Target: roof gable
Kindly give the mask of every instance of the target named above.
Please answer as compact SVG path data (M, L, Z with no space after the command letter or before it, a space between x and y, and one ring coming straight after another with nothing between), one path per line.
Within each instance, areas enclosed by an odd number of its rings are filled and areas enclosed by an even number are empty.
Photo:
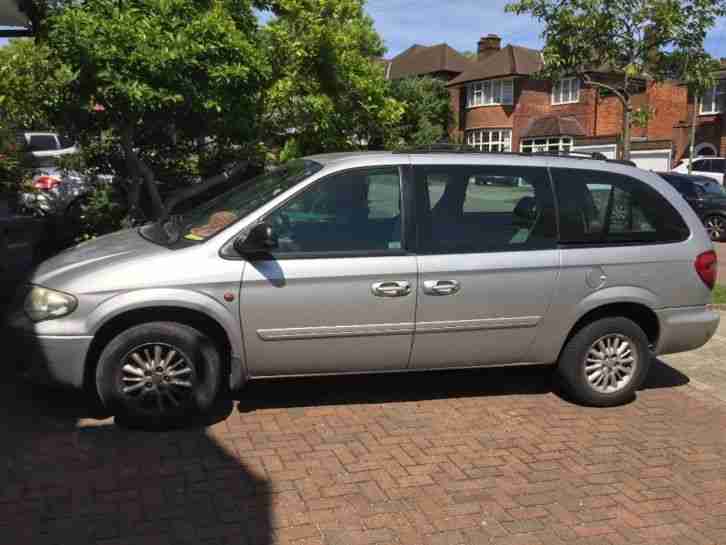
M469 69L450 81L448 85L453 85L467 82L514 75L532 75L540 71L544 66L541 51L518 46L508 45L497 52L482 60L477 62Z
M447 45L444 43L428 47L415 44L391 60L389 75L390 79L398 79L409 76L416 76L446 72L461 73L471 68L475 63Z

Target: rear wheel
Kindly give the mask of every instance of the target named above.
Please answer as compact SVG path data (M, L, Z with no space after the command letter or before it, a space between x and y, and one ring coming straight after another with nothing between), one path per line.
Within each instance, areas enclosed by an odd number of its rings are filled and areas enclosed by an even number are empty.
M707 232L711 240L718 242L723 240L726 235L726 218L719 215L712 215L705 218L704 223Z
M183 424L195 415L208 411L213 405L220 390L221 378L221 364L218 350L207 336L192 327L172 322L153 322L132 327L121 333L108 344L101 354L96 373L96 384L102 403L115 415L134 425L153 427Z
M651 356L646 335L640 327L632 321L623 317L613 317L598 320L584 327L569 340L560 357L558 364L558 372L567 390L579 402L595 406L613 406L630 401L645 379L650 365Z

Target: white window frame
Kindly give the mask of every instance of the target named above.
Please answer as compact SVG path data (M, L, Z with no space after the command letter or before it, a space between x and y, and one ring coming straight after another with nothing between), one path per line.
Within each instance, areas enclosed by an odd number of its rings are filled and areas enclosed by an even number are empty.
M558 137L553 137L531 138L522 139L520 145L520 151L523 153L531 153L552 152L567 153L573 150L574 142L574 138L570 136L562 136Z
M699 102L699 115L715 115L723 113L724 109L724 103L726 100L726 80L722 80L715 86L702 95Z
M472 129L466 131L466 140L468 145L481 151L492 152L512 152L512 128L488 128L486 129Z
M503 79L486 80L471 82L467 84L467 108L473 108L485 106L513 105L514 97L514 78L505 78Z
M574 104L580 102L580 82L579 78L573 77L567 77L559 80L552 85L551 102L554 105Z

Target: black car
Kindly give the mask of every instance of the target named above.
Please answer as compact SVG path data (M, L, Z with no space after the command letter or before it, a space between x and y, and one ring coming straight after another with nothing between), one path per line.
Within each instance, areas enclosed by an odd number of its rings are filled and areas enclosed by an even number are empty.
M702 221L712 241L723 241L726 237L726 189L712 178L668 172L669 173L659 172L658 174L674 187L686 200L690 204Z

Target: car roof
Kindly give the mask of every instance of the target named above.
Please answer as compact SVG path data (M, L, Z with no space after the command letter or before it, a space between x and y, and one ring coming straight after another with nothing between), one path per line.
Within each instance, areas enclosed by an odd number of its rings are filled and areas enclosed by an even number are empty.
M489 165L536 166L597 170L607 170L637 176L645 171L625 162L593 157L505 152L453 151L432 149L432 150L372 151L362 151L326 153L307 156L302 159L318 162L325 167L343 168L348 167L353 168L379 165L383 166L410 162L414 164Z

